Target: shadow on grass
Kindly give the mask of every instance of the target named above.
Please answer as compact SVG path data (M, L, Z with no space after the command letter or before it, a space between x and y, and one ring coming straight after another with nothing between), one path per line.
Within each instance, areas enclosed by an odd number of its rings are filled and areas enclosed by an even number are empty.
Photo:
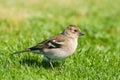
M19 62L20 64L25 65L37 67L44 67L46 69L51 69L51 67L48 61L42 60L42 62L41 62L37 59L25 58L20 61ZM56 67L60 65L59 62L55 62L54 61L53 66Z

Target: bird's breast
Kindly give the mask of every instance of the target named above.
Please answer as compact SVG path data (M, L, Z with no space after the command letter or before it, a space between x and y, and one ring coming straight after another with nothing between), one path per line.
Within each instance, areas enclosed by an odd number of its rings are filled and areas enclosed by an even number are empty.
M73 54L77 47L78 43L77 44L77 39L73 39L75 40L70 40L68 44L68 47L66 47L68 52L68 54L71 54L69 55Z

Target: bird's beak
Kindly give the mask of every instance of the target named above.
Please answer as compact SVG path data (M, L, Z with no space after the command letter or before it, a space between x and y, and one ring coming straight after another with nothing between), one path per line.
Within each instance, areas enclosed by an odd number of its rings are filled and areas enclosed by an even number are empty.
M85 34L81 32L80 31L79 36L83 36Z

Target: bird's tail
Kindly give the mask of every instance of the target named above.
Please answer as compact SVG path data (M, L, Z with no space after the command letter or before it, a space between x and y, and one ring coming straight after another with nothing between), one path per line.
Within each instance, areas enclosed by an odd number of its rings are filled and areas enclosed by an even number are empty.
M27 49L15 52L12 54L17 54L25 52L31 52L40 53L41 51L42 50L38 47L36 46L32 46L34 47L31 47Z
M15 54L19 54L25 52L30 52L32 50L28 49L25 49L27 50L23 50L12 53Z

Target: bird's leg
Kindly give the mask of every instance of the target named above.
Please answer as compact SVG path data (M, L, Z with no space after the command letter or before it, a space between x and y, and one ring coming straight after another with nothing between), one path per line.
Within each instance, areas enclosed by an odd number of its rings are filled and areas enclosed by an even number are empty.
M54 69L52 62L52 61L49 57L45 56L44 55L44 59L48 61L49 61L49 63L52 69Z
M51 60L49 60L50 65L53 70L54 68Z

